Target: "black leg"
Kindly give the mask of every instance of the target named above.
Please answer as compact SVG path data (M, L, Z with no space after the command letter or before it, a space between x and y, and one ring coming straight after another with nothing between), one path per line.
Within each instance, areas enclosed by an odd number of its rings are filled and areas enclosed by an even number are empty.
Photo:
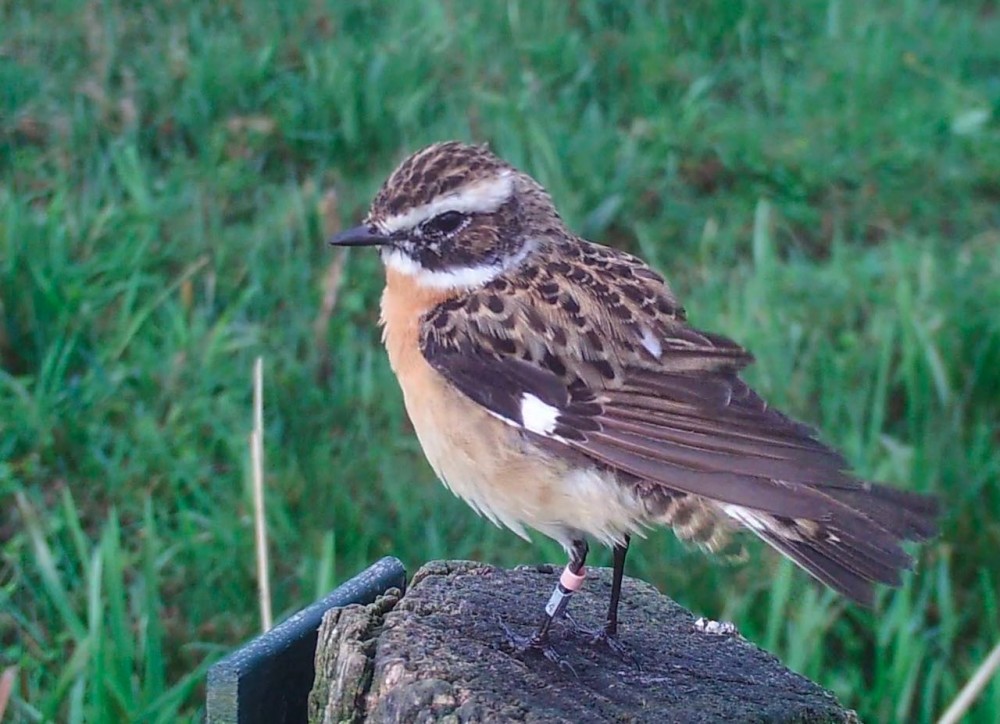
M613 577L610 601L604 631L609 636L617 635L618 611L626 556L630 545L630 536L626 534L622 545L615 545L613 549Z
M595 631L578 624L567 612L566 617L576 629L590 638L593 644L604 644L621 658L631 663L637 668L642 669L635 656L628 647L617 639L618 615L625 561L630 542L630 536L624 535L622 543L614 546L613 551L613 574L611 595L605 623L603 629Z
M589 550L588 542L584 539L578 539L571 542L570 560L569 564L570 568L573 572L578 574L584 566Z

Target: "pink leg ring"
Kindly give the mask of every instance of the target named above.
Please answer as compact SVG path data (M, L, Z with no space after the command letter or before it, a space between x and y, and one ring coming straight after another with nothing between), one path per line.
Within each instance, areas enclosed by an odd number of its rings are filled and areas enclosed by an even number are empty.
M582 587L586 573L585 568L581 568L579 573L573 573L568 564L560 576L560 584L566 589L573 592L577 591Z
M581 568L580 573L573 573L567 565L560 577L559 582L554 589L545 608L547 614L554 618L562 615L572 595L582 587L585 577L585 569Z

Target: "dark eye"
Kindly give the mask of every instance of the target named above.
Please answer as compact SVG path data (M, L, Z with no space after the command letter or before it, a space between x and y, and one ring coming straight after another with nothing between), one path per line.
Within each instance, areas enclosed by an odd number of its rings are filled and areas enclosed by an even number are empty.
M465 215L457 211L447 211L429 220L425 225L427 229L442 235L447 235L455 232L463 223L465 219Z

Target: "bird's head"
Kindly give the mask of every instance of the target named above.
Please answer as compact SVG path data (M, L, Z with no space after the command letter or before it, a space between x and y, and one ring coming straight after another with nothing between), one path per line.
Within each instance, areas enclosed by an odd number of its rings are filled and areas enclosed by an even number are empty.
M379 246L384 264L390 269L411 276L421 285L439 288L472 287L483 284L527 259L542 237L563 227L547 192L539 184L490 152L487 148L453 141L428 146L403 161L382 185L362 225L339 233L329 243L342 246Z

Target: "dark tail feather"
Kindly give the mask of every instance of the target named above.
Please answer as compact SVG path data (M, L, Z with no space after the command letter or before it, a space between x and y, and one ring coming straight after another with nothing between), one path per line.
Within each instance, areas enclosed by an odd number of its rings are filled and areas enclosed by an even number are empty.
M900 585L902 571L912 567L913 560L901 547L902 540L925 540L935 534L938 504L935 498L876 485L858 489L824 490L844 507L833 516L821 521L797 520L748 511L743 522L761 538L823 583L863 605L872 605L874 597L873 584Z
M922 541L937 535L937 521L940 511L939 502L936 497L897 489L879 484L867 483L864 488L852 489L825 489L824 492L853 510L857 511L887 531L905 540Z
M758 532L759 536L777 550L789 558L819 581L845 596L865 606L872 606L874 601L873 581L844 565L828 555L821 547L808 542L790 540L770 533Z

